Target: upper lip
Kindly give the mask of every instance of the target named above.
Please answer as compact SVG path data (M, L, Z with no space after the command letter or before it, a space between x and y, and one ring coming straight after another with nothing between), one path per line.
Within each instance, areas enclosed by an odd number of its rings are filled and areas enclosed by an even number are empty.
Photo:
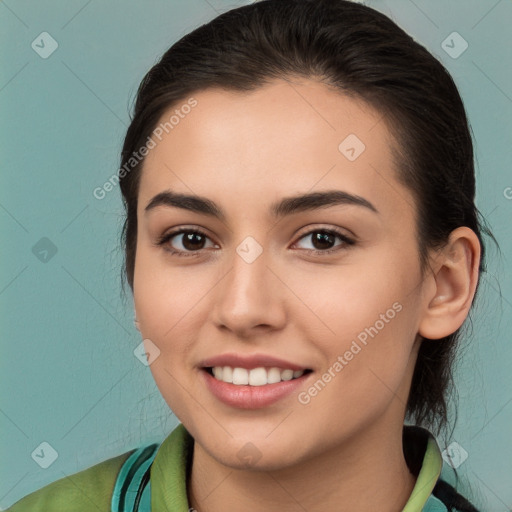
M215 356L204 360L199 363L199 366L204 368L208 367L225 366L249 369L253 369L259 367L277 367L285 369L300 370L305 370L309 368L285 360L268 355L262 354L253 354L244 356L239 354L230 354L229 353Z

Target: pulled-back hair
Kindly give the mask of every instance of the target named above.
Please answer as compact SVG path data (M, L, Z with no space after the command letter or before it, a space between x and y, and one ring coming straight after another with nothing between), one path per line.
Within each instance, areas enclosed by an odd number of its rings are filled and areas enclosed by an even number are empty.
M222 14L183 37L170 48L146 75L138 89L133 115L122 148L121 168L125 168L135 152L144 146L162 116L170 107L189 98L193 93L213 87L236 91L252 91L275 79L298 77L314 79L336 88L341 93L365 101L379 112L398 143L392 148L395 159L397 178L412 192L416 206L418 253L422 271L427 271L429 250L443 246L454 229L464 225L471 228L479 238L482 250L480 271L484 270L484 248L481 233L486 231L475 204L475 182L472 139L463 103L451 76L438 60L386 16L366 6L345 0L263 0ZM439 340L422 340L414 372L406 413L416 424L439 429L447 423L447 400L452 387L452 370L459 331ZM122 235L125 258L124 274L132 290L137 240L137 203L140 178L144 159L119 175L126 214Z

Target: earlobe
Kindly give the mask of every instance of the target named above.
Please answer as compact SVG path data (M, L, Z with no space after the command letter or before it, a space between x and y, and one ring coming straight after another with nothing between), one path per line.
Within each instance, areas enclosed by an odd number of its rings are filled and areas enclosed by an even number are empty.
M453 333L462 325L468 314L475 294L478 280L481 251L480 243L474 231L467 227L460 227L451 232L447 245L436 255L434 268L435 294L428 299L428 303L418 331L421 336L430 339L440 339Z

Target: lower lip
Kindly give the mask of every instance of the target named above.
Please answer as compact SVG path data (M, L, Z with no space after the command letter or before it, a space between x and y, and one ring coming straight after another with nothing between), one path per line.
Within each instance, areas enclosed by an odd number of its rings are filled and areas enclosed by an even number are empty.
M218 380L207 372L203 368L200 373L211 393L222 402L230 406L245 409L257 409L271 405L283 398L295 392L303 385L305 381L312 373L303 374L301 377L287 381L260 386L238 385L228 383Z

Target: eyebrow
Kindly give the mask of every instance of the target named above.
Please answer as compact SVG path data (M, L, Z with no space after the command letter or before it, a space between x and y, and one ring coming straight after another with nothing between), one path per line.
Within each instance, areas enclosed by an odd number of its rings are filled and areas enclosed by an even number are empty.
M375 206L363 197L338 190L331 190L329 191L308 193L284 198L270 206L270 212L273 218L279 218L301 212L314 210L339 205L353 205L366 208L377 214L379 213ZM163 206L179 208L220 219L225 222L226 216L222 209L214 202L207 198L195 195L189 195L167 191L163 191L152 198L145 208L145 213L157 207Z

